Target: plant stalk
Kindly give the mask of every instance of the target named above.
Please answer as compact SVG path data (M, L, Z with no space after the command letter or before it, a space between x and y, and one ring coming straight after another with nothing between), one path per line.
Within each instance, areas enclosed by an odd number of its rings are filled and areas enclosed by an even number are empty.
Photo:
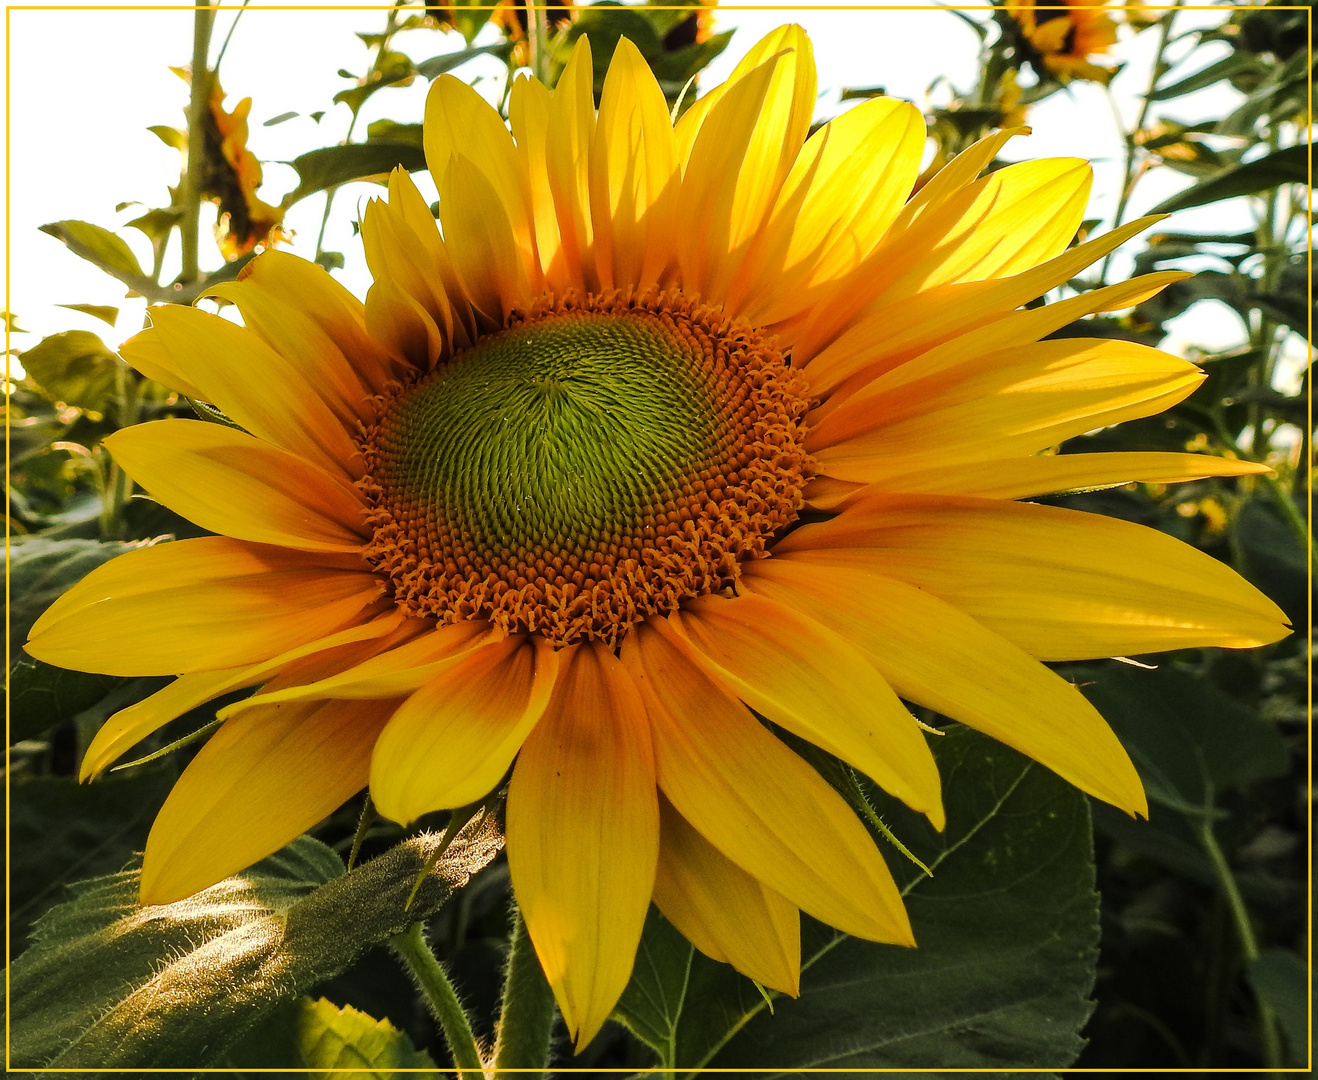
M211 85L211 73L208 67L209 44L214 20L214 8L197 6L194 15L190 92L187 120L188 135L186 168L181 183L181 197L183 216L180 226L182 245L182 268L178 281L183 284L190 284L199 276L199 243L202 176L205 166L205 137Z
M550 72L549 31L547 3L530 3L529 35L531 47L531 64L534 75L547 88L550 84Z
M390 939L391 946L407 968L427 1001L434 1016L440 1024L460 1075L465 1080L484 1080L484 1069L479 1049L469 1020L447 975L425 941L423 925L419 920L402 933Z
M1199 824L1199 836L1227 905L1246 965L1252 964L1260 954L1248 910L1227 860L1216 839L1211 821L1204 817ZM1265 1067L1270 1070L1281 1069L1284 1063L1280 1038L1275 1017L1270 1007L1256 995L1261 1046Z
M495 1080L514 1080L518 1076L541 1077L548 1068L551 1033L555 1015L555 1002L518 909L513 908L510 944L495 1050ZM511 1070L540 1070L534 1073Z

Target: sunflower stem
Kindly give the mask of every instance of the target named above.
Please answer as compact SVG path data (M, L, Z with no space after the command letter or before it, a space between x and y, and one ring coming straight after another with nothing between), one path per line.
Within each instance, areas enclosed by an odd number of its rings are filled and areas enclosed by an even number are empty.
M183 285L195 281L199 274L200 209L205 158L206 119L209 108L211 75L207 62L215 9L198 5L194 10L193 47L191 65L190 99L187 111L188 136L186 169L181 179L183 218L180 226L182 246L182 266L178 281Z
M518 908L513 905L510 943L495 1050L495 1080L513 1080L516 1076L542 1076L549 1063L550 1040L555 1014L555 1004L553 994L546 980ZM509 1071L537 1069L536 1073Z
M1204 817L1198 824L1199 837L1225 900L1238 938L1245 963L1249 966L1260 954L1249 912L1225 855L1216 839L1211 819ZM1276 1019L1270 1007L1256 995L1260 1043L1265 1066L1270 1070L1277 1070L1283 1066L1283 1057Z
M531 60L533 73L539 81L547 87L550 86L549 69L549 30L547 8L547 0L530 4L529 34L531 45Z
M469 1020L453 986L441 965L425 941L423 923L418 920L402 933L390 939L390 945L402 961L421 991L443 1031L459 1073L463 1080L483 1080L484 1070L479 1049Z

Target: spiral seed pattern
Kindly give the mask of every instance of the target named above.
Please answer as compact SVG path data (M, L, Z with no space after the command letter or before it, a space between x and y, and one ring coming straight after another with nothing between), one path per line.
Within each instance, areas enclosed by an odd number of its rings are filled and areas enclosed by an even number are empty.
M684 599L727 589L736 582L738 561L763 555L766 540L796 517L811 468L802 444L808 400L803 381L766 336L680 294L653 291L546 298L444 364L383 396L378 421L362 434L373 535L366 558L391 581L396 602L411 614L448 623L481 617L511 632L540 632L558 646L594 638L615 647L632 625L650 615L672 613Z

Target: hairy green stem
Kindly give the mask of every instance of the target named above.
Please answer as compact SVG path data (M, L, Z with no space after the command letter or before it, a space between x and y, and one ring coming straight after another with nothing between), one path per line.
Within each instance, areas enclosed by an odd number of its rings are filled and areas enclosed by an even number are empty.
M1226 857L1216 839L1211 820L1203 817L1198 826L1199 838L1227 904L1245 962L1250 965L1260 955L1249 912ZM1280 1069L1283 1064L1281 1044L1275 1016L1269 1006L1256 996L1264 1066L1271 1070Z
M480 1053L470 1022L447 975L425 941L423 925L419 920L402 933L390 939L391 946L407 968L427 1001L435 1018L440 1024L460 1075L465 1080L483 1080L484 1071Z
M194 11L193 42L189 107L187 111L187 162L181 185L181 199L183 214L181 225L182 266L178 282L188 284L197 279L199 272L199 243L202 176L205 166L205 137L211 85L211 74L207 61L214 16L214 8L199 6Z
M510 939L510 951L507 963L494 1060L496 1080L513 1080L517 1076L542 1076L549 1063L550 1040L555 1014L555 1002L518 909L514 906ZM509 1070L541 1070L535 1073L514 1073Z
M533 72L537 79L546 86L550 86L550 74L549 31L547 5L543 3L532 3L530 8L529 35L531 46L531 63Z

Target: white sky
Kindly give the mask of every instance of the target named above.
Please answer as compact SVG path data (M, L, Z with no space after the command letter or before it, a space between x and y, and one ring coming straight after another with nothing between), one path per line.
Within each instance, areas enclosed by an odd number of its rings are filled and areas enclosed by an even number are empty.
M123 286L68 252L60 242L37 231L42 223L75 217L114 229L143 211L139 205L116 212L118 202L168 206L167 185L178 182L178 155L145 129L151 125L182 126L187 86L168 69L190 60L192 15L187 9L115 10L9 10L9 210L10 308L30 335L15 335L14 347L29 347L42 335L74 328L93 330L113 347L142 325L143 300L125 300ZM220 71L229 109L242 97L252 96L250 146L260 159L284 159L343 139L350 119L347 105L330 105L334 93L351 85L337 71L363 72L369 55L355 33L379 31L387 9L264 10L253 4L238 23ZM940 10L822 10L801 6L777 10L717 11L716 30L739 28L732 45L703 78L705 87L715 84L764 31L786 20L801 22L812 36L819 60L821 113L834 113L842 86L883 85L890 94L928 105L928 86L943 75L968 92L975 78L978 39L956 16ZM1035 135L1014 141L1005 153L1018 158L1071 155L1091 158L1097 175L1090 217L1111 216L1120 176L1122 143L1104 92L1084 82L1030 109ZM346 267L336 275L361 296L370 282L351 223L377 186L358 183L339 190L325 245L346 255ZM1126 27L1114 54L1128 65L1112 84L1121 109L1132 120L1148 78L1154 34L1132 35ZM420 78L411 87L386 89L370 99L358 124L358 138L374 118L419 122L427 85ZM1217 304L1200 304L1178 333L1175 345L1227 344L1239 336L1238 321ZM1214 89L1166 103L1155 113L1186 122L1222 114L1231 91ZM295 231L294 252L311 257L325 201L320 195L294 206L285 223ZM396 47L418 61L462 47L461 37L416 30L397 36ZM1177 228L1210 231L1250 227L1240 202L1225 222L1221 205L1178 215ZM1156 170L1139 189L1130 211L1138 214L1189 182L1167 170ZM296 181L291 167L267 163L262 197L274 204ZM116 328L54 305L62 302L120 306ZM458 72L468 77L500 78L503 64L479 59ZM1177 29L1220 22L1225 11L1185 11ZM230 29L237 3L218 15L211 58ZM121 234L149 268L150 246L134 229ZM292 110L300 117L267 129L261 122ZM203 269L220 261L203 239ZM177 270L177 240L165 268ZM1219 55L1202 49L1194 66ZM306 114L328 109L319 125ZM987 6L965 9L984 18Z

